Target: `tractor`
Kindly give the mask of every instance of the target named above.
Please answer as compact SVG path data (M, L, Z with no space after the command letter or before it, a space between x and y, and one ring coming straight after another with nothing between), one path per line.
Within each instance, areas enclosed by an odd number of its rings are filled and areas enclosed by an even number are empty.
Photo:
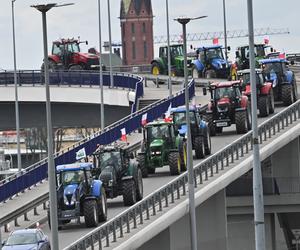
M99 56L95 54L90 53L86 53L80 52L80 43L84 43L88 44L88 41L83 42L76 39L61 39L53 42L52 47L52 54L48 56L49 68L50 71L61 70L90 70L94 69L99 68ZM44 63L41 68L44 69Z
M183 46L182 44L178 44L176 45L170 45L171 68L171 75L174 76L183 76L184 74L184 61L183 50ZM168 48L167 46L163 46L159 48L159 57L151 61L151 73L154 75L167 75L168 73ZM187 60L188 68L191 68L192 59L188 58Z
M196 159L204 158L206 154L207 155L211 154L211 141L208 126L206 122L202 118L200 115L199 109L198 107L190 106L189 111L191 129L192 147L195 151ZM180 136L186 138L187 131L186 118L186 107L179 107L171 109L171 116L177 130Z
M104 186L101 180L94 180L92 174L94 167L93 163L75 163L71 164L57 165L56 168L57 191L58 221L59 229L63 225L69 223L73 218L80 222L80 216L84 216L86 227L93 227L97 226L99 222L106 221L107 217L107 210L106 195ZM48 222L50 228L50 214L48 210Z
M192 69L192 77L195 78L203 77L208 78L225 78L227 79L230 75L231 64L224 58L222 46L218 45L214 45L210 46L204 46L197 49L196 50L196 56L197 58L191 63L193 64Z
M298 99L298 96L296 80L294 72L287 67L288 63L287 59L279 58L274 58L272 59L264 59L259 61L259 62L266 77L266 79L272 83L274 93L275 101L282 101L284 105L288 106L293 103Z
M250 68L249 63L249 45L245 45L243 46L239 46L236 50L236 63L238 70L248 69ZM273 52L273 48L271 46L264 44L254 44L255 62L256 60L256 68L259 68L259 60L262 59L266 58L268 54L268 49L270 49L270 52Z
M256 75L257 103L257 107L259 111L260 116L262 117L266 117L270 114L273 114L275 109L274 100L274 95L272 85L272 83L265 80L265 76L262 71L261 69L256 69ZM242 87L242 93L247 96L249 101L251 101L251 97L250 76L250 72L249 68L244 70L240 71L237 72L239 79L241 79Z
M186 163L187 159L186 152L186 144L183 137L179 136L176 132L173 122L165 120L159 120L146 124L143 129L143 138L141 150L138 155L138 160L142 170L143 177L147 177L149 173L150 174L154 174L156 169L164 166L169 164L171 175L178 175L182 171L186 171Z
M240 90L240 81L230 81L226 82L218 82L210 84L208 88L210 92L211 96L211 100L208 104L208 108L205 112L205 119L208 123L211 137L217 134L215 133L222 133L223 127L228 127L232 125L232 124L236 124L236 130L238 134L245 133L251 129L251 118L250 103L247 96L243 95ZM207 93L206 88L203 88L203 94L206 95Z
M142 174L141 169L138 163L134 158L133 152L132 154L126 144L119 143L119 144L110 145L104 146L99 146L93 154L93 160L96 167L93 172L93 176L98 179L102 182L106 192L107 198L114 198L120 195L124 196L123 197L123 201L125 206L130 206L134 204L143 198L143 187Z

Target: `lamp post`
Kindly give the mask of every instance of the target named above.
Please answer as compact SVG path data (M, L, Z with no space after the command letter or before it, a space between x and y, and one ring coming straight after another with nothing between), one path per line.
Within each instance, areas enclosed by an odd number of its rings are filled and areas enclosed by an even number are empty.
M12 18L13 38L13 48L14 68L14 77L15 97L15 110L16 124L17 148L17 161L18 171L20 172L22 168L21 159L20 137L20 128L19 113L18 94L17 74L16 63L16 52L15 35L15 31L14 12L14 4L16 0L12 0Z
M110 87L114 87L114 81L112 71L112 47L111 30L111 25L110 8L110 0L107 0L108 14L108 20L109 36L109 56L110 72Z
M227 50L227 34L226 19L226 9L225 0L223 0L223 10L224 26L224 35L225 51L225 57L226 61L228 59Z
M53 136L51 114L50 92L49 87L49 64L48 60L47 37L47 31L46 14L51 8L56 7L60 7L69 5L73 4L64 4L60 5L53 3L49 4L35 5L30 6L36 9L42 13L43 38L44 54L44 65L45 79L46 101L47 130L48 164L49 191L50 209L51 238L51 248L54 250L59 250L58 229L57 206L56 179L56 173L53 154Z
M166 11L167 27L167 41L168 53L167 57L168 55L168 81L169 95L171 98L172 94L172 90L171 73L171 64L170 47L170 42L169 25L169 15L168 4L168 0L166 0Z
M264 207L263 198L262 177L260 160L259 147L258 133L257 120L257 105L256 82L255 64L254 49L254 39L253 16L253 11L252 0L247 0L248 19L249 41L250 70L251 96L252 123L252 127L253 153L253 194L254 214L255 236L255 240L256 250L265 250L265 241L264 218Z
M101 13L100 0L98 0L98 5L99 31L99 68L100 74L99 78L100 92L100 99L101 103L100 108L100 120L101 130L103 130L105 126L104 113L104 105L103 86L103 78L102 59L102 44L101 25Z
M202 17L190 18L178 18L174 20L182 24L183 32L183 42L184 64L184 68L185 90L185 103L186 113L187 135L187 163L188 179L189 201L189 210L190 226L191 248L193 250L197 250L197 242L196 219L195 208L194 185L194 180L192 152L191 135L191 128L189 110L189 101L188 80L187 63L186 28L186 24L193 20L208 17L206 16L200 16Z

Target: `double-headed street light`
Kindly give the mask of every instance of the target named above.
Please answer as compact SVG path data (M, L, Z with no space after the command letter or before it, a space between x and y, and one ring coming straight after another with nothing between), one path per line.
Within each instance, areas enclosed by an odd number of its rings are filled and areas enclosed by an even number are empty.
M52 131L51 108L50 98L49 81L49 64L48 60L47 37L47 31L46 14L51 8L56 7L60 7L70 5L73 3L59 5L55 3L49 3L51 4L35 5L30 6L36 9L42 13L43 36L44 56L44 74L45 78L46 100L46 105L47 127L47 138L48 144L47 142L48 152L48 171L49 187L50 213L51 235L51 248L54 250L59 250L58 231L57 205L56 180L56 173L53 154L53 136Z
M207 17L208 16L202 16L194 18L189 18L185 17L174 19L174 20L179 22L182 26L183 30L183 42L184 64L184 68L185 90L185 101L186 113L187 135L187 163L188 179L189 201L189 214L190 222L191 250L197 250L197 243L196 216L195 211L194 188L194 180L192 152L191 133L190 117L189 110L189 98L188 83L187 60L186 32L186 24L190 22L191 20L195 20Z
M18 171L20 172L22 167L21 160L21 156L20 137L20 128L19 113L18 94L17 72L16 65L16 50L15 35L15 31L14 12L14 4L16 0L12 0L12 18L13 38L13 48L14 68L14 77L15 97L15 108L16 126L17 146L17 161Z

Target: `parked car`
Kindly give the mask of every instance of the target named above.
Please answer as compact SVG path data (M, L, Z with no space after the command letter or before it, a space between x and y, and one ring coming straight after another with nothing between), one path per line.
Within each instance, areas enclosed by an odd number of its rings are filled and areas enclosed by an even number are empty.
M2 242L2 250L34 250L32 249L41 250L47 250L51 248L50 243L48 238L43 232L41 229L35 228L37 229L22 229L11 232L7 240Z

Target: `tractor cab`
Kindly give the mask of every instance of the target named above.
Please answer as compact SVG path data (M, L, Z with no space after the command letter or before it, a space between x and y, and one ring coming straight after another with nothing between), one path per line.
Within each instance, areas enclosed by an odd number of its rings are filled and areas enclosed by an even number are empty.
M237 72L238 78L241 82L241 86L243 94L250 96L251 95L250 78L250 69L244 69L246 70L241 70ZM259 94L259 91L262 86L264 86L266 81L265 76L262 70L261 69L257 69L255 70L256 80L256 84L258 92L257 94Z
M270 59L260 60L260 62L262 69L266 76L268 80L272 81L273 82L278 80L280 84L284 79L284 77L288 69L287 65L288 61L285 59L275 58Z

